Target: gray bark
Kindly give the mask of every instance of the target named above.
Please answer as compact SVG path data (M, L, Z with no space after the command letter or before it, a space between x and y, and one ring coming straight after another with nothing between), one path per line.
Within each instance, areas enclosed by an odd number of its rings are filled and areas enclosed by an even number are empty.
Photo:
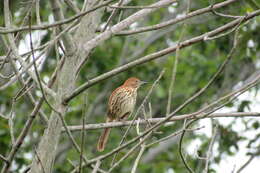
M65 62L58 74L57 83L57 96L55 99L55 103L54 107L60 112L62 116L65 116L67 108L67 105L62 104L63 98L70 94L73 90L75 85L77 69L81 62L85 57L89 55L89 52L83 51L81 45L90 39L94 37L97 23L97 17L99 17L100 10L96 10L96 11L85 16L81 19L81 23L78 30L73 38L69 35L65 35L62 39L66 49L66 57ZM37 151L39 158L35 155L31 168L30 173L48 173L52 172L52 168L54 164L56 153L58 146L62 127L62 123L57 113L54 110L51 114L48 125L40 142ZM57 9L59 1L54 1L56 2L51 2L53 8L56 7L54 13L57 12L57 14L54 14L56 20L63 18L62 13L59 13ZM92 0L88 2L87 8L91 8L96 1ZM73 41L78 42L74 45Z

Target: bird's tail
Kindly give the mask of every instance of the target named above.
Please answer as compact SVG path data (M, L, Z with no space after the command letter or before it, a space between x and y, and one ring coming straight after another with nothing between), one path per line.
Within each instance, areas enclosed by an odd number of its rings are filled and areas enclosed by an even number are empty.
M105 128L99 139L97 147L97 150L101 152L102 151L103 151L105 147L111 130L111 128ZM106 122L111 122L111 119L108 118Z

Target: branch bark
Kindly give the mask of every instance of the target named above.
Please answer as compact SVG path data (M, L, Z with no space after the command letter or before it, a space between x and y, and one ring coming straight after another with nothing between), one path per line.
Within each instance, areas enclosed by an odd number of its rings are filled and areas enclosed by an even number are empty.
M113 127L118 127L129 126L132 122L134 126L135 125L139 124L140 125L145 125L149 123L152 124L162 121L167 118L152 118L148 119L145 119L132 121L116 122L103 123L93 124L85 124L84 127L85 130L93 130L106 128ZM260 117L260 113L256 112L234 112L230 113L214 113L204 118L212 118L231 117ZM194 113L192 113L190 114L177 115L168 120L170 122L178 121L186 119L186 118L195 119L198 117L194 116ZM77 125L73 126L68 126L68 129L71 131L78 131L82 130L83 126L84 125ZM62 129L62 132L65 132L65 129ZM201 115L196 115L199 116Z
M172 25L176 24L185 20L211 11L228 5L237 1L239 0L229 0L204 8L194 11L182 16L164 22L151 26L147 26L134 29L130 30L125 30L118 33L116 35L124 36L129 35L145 32L149 31L156 30Z

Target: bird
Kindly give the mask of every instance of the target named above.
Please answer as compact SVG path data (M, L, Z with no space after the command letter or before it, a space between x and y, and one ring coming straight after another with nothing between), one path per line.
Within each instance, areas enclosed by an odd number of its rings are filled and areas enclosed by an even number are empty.
M107 113L106 122L121 121L126 119L133 111L136 103L137 93L138 88L143 84L148 83L135 77L130 77L120 86L113 91L110 96L108 102L108 109ZM111 129L112 128L104 128L103 132L99 138L97 146L97 150L100 152L103 151L106 145Z

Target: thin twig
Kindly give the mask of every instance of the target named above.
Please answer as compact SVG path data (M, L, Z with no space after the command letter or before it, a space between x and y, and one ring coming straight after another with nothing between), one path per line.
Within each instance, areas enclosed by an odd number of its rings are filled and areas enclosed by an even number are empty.
M11 106L10 114L8 120L8 124L10 129L11 143L13 146L15 143L14 130L13 126L14 127L13 121L15 116L14 109L13 111L14 107L14 103L15 105L14 99L12 99Z
M147 145L143 144L142 143L141 148L137 157L132 168L131 173L136 173L137 168L138 164L140 161L141 157L143 154L146 148L146 146Z
M238 169L236 173L240 173L245 167L249 165L251 161L255 158L255 155L251 155L247 161Z
M5 157L0 154L0 159L7 163L8 163L8 161Z
M0 112L0 117L4 119L8 120L9 118L1 113Z
M75 170L76 166L73 162L72 160L71 162L71 160L67 158L66 160L68 161L71 166L72 166Z
M173 25L188 19L194 17L211 11L211 10L220 8L228 5L237 1L238 0L228 0L223 2L215 4L215 5L203 8L189 13L183 16L181 16L177 18L171 19L169 20L155 25L142 27L130 30L126 30L116 33L116 35L123 36L125 36L139 33L156 30Z
M79 13L80 11L80 10L75 3L75 1L68 0L64 0L65 3L71 8L74 13Z
M166 110L166 117L170 112L171 110L172 96L174 88L174 86L176 78L177 69L178 65L179 53L180 48L181 47L177 46L175 57L174 66L173 64L172 71L172 75L170 79L170 84L168 94L168 100ZM181 28L183 28L179 37L177 45L179 45L184 35L184 33L186 30L187 24L185 23L184 22ZM190 7L190 0L188 2L187 8L186 15L189 13Z
M121 4L117 4L119 5L108 5L108 7L116 9L148 9L159 8L163 8L168 6L172 4L162 5L156 5L142 6L121 6ZM173 3L177 1L175 0L174 0Z
M99 168L101 164L100 160L97 160L94 168L92 172L93 173L97 173L98 169Z
M13 99L15 102L19 100L19 99L25 95L27 95L28 92L30 92L30 90L34 87L32 83L32 79L30 77L26 80L28 81L25 81L24 85L16 94Z
M148 144L146 144L147 149L148 148L151 147L151 146L156 144L167 140L171 138L181 134L182 133L184 129L180 129L182 130L180 130L169 135L165 137L161 138L160 139ZM185 130L189 132L192 131L190 132L194 131L199 130L205 127L197 127L199 128L195 128L185 129Z
M234 19L242 17L242 16L226 15L228 14L226 14L220 13L213 9L212 8L212 13L216 15L221 17L232 18Z
M31 29L29 30L30 42L30 47L32 51L33 65L35 71L36 77L38 81L38 83L40 87L39 87L42 93L42 95L47 105L53 110L57 113L59 114L59 112L51 105L47 99L46 94L45 96L45 91L44 91L42 83L40 77L40 75L37 68L35 59L33 46L32 39ZM31 15L30 13L29 20L29 28L31 28Z
M185 167L188 171L190 173L194 173L194 172L191 167L187 164L186 159L183 155L182 150L182 143L185 132L188 126L186 126L187 124L187 119L185 119L183 124L183 128L179 142L178 149L179 153L181 157L181 159Z
M176 74L178 65L179 53L180 47L178 46L180 43L183 37L187 25L184 23L182 27L183 28L178 41L176 51L175 59L172 69L172 75L170 79L171 79L170 82L171 80L168 93L168 100L166 110L166 116L170 113L171 109L172 96L174 88L174 86L176 78ZM189 6L188 4L188 8L189 10ZM188 13L188 10L187 11Z
M18 49L15 43L15 42L14 38L12 34L8 34L8 36L7 36L10 43L10 46L12 50L13 54L17 59L22 67L25 68L27 67L27 64L26 63L18 53ZM45 91L50 95L55 98L56 94L53 90L47 87L46 85L42 84L41 85L44 90ZM30 76L36 83L38 82L37 77L31 70L27 70L27 72ZM12 57L11 59L11 63L14 69L15 67L16 69L16 65L13 61L12 63ZM16 70L16 73L19 74L19 72L20 71ZM9 22L6 22L10 24L10 20ZM8 11L10 10L5 10ZM39 83L38 85L40 85ZM21 82L22 84L22 81Z
M38 25L41 25L41 21L40 12L40 0L35 0L36 6L35 4L36 14L36 20Z
M104 32L107 28L110 23L115 16L118 10L119 9L113 9L112 13L109 17L104 27L101 32ZM121 6L124 0L119 0L118 5Z
M81 131L81 145L80 160L79 169L79 173L81 173L82 170L83 172L82 167L82 161L83 157L84 147L85 141L84 143L85 137L85 126L86 110L87 107L86 102L86 96L83 98L85 98L84 100L84 104L83 104L84 106L82 110L82 127L83 127Z
M206 156L206 160L205 165L204 173L208 173L208 169L210 160L212 155L213 146L216 139L217 134L218 130L218 126L216 124L216 127L214 128L212 136L210 142Z
M179 47L177 47L176 52L175 60L172 68L172 75L170 80L170 84L168 94L168 99L166 109L166 116L170 113L171 109L172 95L173 91L176 78L177 67L178 65L179 51Z
M238 24L237 22L237 25L229 31L226 32L212 37L208 37L207 34L204 38L205 41L209 40L213 40L227 35L230 34L238 29L239 26L240 28L240 25L243 21L244 23L244 21L247 16L248 15L246 15L239 18L240 20Z
M141 143L141 147L137 157L132 168L131 173L135 173L137 169L137 167L144 152L147 147L146 144L146 143L145 141L142 145ZM139 122L140 119L138 119L138 125L135 127L137 127L136 130L138 135L142 134L140 133ZM145 121L146 119L147 121L147 117L146 112L144 112ZM146 130L148 126L149 127L150 124L148 123L146 126ZM142 139L144 138L140 138L140 141L144 140ZM144 108L143 106L143 111L145 111L144 109Z

